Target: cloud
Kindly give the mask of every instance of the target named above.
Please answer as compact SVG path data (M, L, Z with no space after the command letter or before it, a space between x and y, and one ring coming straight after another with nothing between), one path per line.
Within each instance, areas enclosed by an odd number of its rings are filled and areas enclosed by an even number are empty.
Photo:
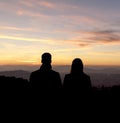
M6 1L0 1L0 10L2 10L2 12L6 12L7 14L14 13L19 9L22 7L16 2L11 0L10 2Z
M47 18L48 16L39 12L34 12L30 10L20 9L16 11L16 14L20 16L24 16L35 17Z
M57 2L42 0L28 0L30 1L26 0L14 1L10 0L12 1L10 3L5 1L4 2L0 2L0 9L1 9L8 12L12 12L12 13L17 11L20 10L32 11L34 13L39 13L39 12L41 13L42 11L42 14L51 15L49 14L54 15L69 15L73 14L74 16L74 14L78 15L82 12L88 11L89 12L87 9L88 8L85 8L79 5L80 6L70 4L69 2L65 3L67 2L63 2L57 1ZM22 15L22 11L19 11L19 15Z
M34 7L33 1L29 0L30 1L26 0L21 0L17 2L19 2L19 3L28 7Z
M20 4L25 6L28 7L29 7L33 8L37 6L37 7L40 6L47 8L54 8L54 3L42 0L28 0L30 1L26 0L22 0L18 2L20 3Z
M100 25L97 23L101 22L95 18L88 16L89 15L85 13L89 13L88 8L83 7L80 5L74 5L69 2L68 3L64 2L56 1L58 2L50 2L46 0L45 1L43 0L22 0L20 1L16 1L13 5L13 2L7 3L9 2L3 2L0 4L2 8L3 11L5 11L9 13L16 14L19 16L29 17L40 18L42 20L46 19L47 20L52 19L54 23L55 22L54 19L58 21L57 22L65 23L67 25L84 25L85 27L86 23L88 27L89 26ZM8 7L5 7L6 6ZM86 14L83 14L84 13Z
M0 26L0 29L3 30L9 30L22 31L32 31L32 32L36 30L32 28L21 28L13 26Z
M103 30L87 31L87 30L85 31L73 32L78 34L80 35L74 36L70 39L68 40L65 41L70 44L80 46L78 47L85 48L94 47L96 45L107 45L120 44L120 31L110 30Z
M47 8L54 8L55 7L53 3L44 1L38 1L39 5Z
M6 1L2 2L0 0L0 10L2 10L2 11L7 13L5 14L16 14L20 16L25 15L33 17L42 17L46 15L47 17L47 14L42 13L40 8L41 8L38 1L37 4L35 1L37 0L29 0L29 2L26 0L20 0L22 1L18 1L4 2ZM43 4L47 6L50 5L44 2L40 2Z
M34 42L39 42L45 44L50 44L52 45L56 42L52 41L54 40L46 39L32 38L24 37L22 37L12 36L4 35L0 35L0 39L5 39L14 40L21 41Z
M88 43L79 43L79 46L82 47L89 47L91 45Z
M56 1L42 0L28 0L30 1L26 0L23 0L19 1L19 3L26 6L27 7L39 7L37 6L42 7L48 9L57 9L58 10L67 8L66 9L70 8L68 9L75 8L75 9L78 7L71 5L68 1L67 3L63 1Z
M108 43L106 44L111 43L120 43L120 35L117 34L120 34L120 31L108 30L101 30L103 31L98 31L92 32L92 35L93 37L89 39L94 39L92 40L97 41L103 43Z
M58 39L62 41L60 42L67 42L71 44L80 46L81 47L85 47L92 46L98 44L107 44L120 43L120 32L119 28L118 31L110 29L105 29L104 26L105 23L100 20L95 16L91 16L90 12L88 10L90 9L83 6L75 4L71 4L70 2L61 2L59 1L55 2L51 2L47 0L23 0L15 2L15 6L12 1L11 3L5 2L0 2L0 7L6 11L11 11L17 14L18 15L15 19L20 19L18 16L23 16L24 18L22 19L26 19L25 22L29 20L29 27L31 28L20 28L16 26L0 26L0 29L8 30L25 31L32 31L39 30L40 32L40 29L46 33L47 37L55 39L54 36L59 37L61 37ZM37 41L41 41L39 39L35 38L36 39L18 37L6 36L0 36L2 38L7 38L15 40L33 41L33 40ZM52 42L56 42L55 40ZM4 5L4 7L1 6ZM109 23L109 21L106 22ZM51 34L53 33L54 35ZM62 37L59 36L64 36Z

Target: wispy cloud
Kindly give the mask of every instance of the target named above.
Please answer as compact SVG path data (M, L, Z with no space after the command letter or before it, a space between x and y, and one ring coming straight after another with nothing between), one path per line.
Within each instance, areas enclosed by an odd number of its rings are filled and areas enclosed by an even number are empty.
M0 30L9 30L22 31L35 31L35 29L31 28L22 28L11 26L0 26Z
M118 32L120 34L120 31L108 30L101 30L103 31L98 31L92 32L92 36L94 37L89 38L97 42L106 43L120 43L120 35L118 35Z
M40 6L48 8L54 8L54 3L48 1L40 0L28 0L30 1L26 0L22 0L18 2L20 3L20 4L25 6L28 7L29 7L33 8L37 6Z
M18 2L13 1L11 0L11 2L5 1L0 1L0 9L2 12L6 12L7 14L10 13L8 14L15 13L19 8L20 10L21 6L19 6Z
M22 9L20 9L16 11L16 14L20 16L25 16L34 17L38 17L41 18L39 17L43 18L50 17L46 15L39 12L34 12L30 10Z
M29 0L19 0L21 1L17 1L22 5L24 5L28 7L34 7L33 1L31 0L27 1Z
M6 11L11 12L18 15L18 16L22 16L28 18L26 17L30 17L34 19L36 18L37 19L39 18L44 21L45 20L51 23L52 24L56 23L56 22L61 24L61 27L64 23L65 27L68 25L71 26L78 26L82 28L83 27L88 26L88 27L92 26L96 27L102 24L99 19L95 18L97 17L92 17L88 16L89 11L88 8L82 7L84 6L77 5L73 5L69 3L69 4L65 2L52 2L46 1L40 0L42 1L36 0L29 0L31 1L26 0L23 0L15 2L15 4L5 2L1 3L1 5L2 9ZM6 10L4 7L3 7L2 6L7 6ZM21 6L23 5L27 6L25 7ZM29 7L31 8L26 8ZM41 8L44 7L46 8ZM52 23L50 22L53 21ZM98 24L99 22L100 24ZM36 8L33 8L34 7Z
M47 39L49 40L45 39L32 38L20 37L15 36L17 37L13 36L1 35L0 34L0 39L5 39L14 40L21 41L34 42L40 42L45 44L48 43L46 44L51 44L51 45L55 43L53 40L51 40Z
M38 1L38 4L41 6L49 8L54 8L55 7L53 3L45 1Z
M77 31L73 32L78 34L80 35L74 36L70 39L68 40L65 41L70 44L77 45L83 48L86 47L94 47L96 45L107 45L120 44L120 31L112 30L102 30L98 31L100 30L92 31L93 30L89 31L83 31L75 32Z

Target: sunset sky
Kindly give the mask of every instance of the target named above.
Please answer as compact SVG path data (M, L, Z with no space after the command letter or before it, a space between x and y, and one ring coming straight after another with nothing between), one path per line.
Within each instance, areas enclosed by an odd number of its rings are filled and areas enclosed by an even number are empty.
M81 58L86 65L120 65L120 0L0 0L0 65L5 65L30 64L32 65L40 63L40 57L42 53L46 52L50 52L52 55L53 64L63 64L61 65L71 64L72 60L77 57Z

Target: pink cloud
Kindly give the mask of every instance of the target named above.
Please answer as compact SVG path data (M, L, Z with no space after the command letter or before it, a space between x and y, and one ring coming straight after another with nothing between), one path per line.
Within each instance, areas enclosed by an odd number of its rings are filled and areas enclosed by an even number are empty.
M17 15L21 15L19 16L24 15L25 12L22 10L18 10L17 13Z
M55 7L53 3L44 1L40 1L38 2L39 4L40 5L44 7L50 8L54 8Z
M20 16L24 16L37 17L43 17L41 18L45 17L43 18L48 18L48 16L40 13L41 12L34 12L29 10L21 9L19 10L18 11L17 9L16 14Z
M27 7L36 7L41 6L47 8L54 8L54 3L42 0L28 0L30 1L26 0L23 0L19 1L19 3L26 6Z
M28 7L34 7L34 3L33 5L34 2L30 0L29 1L27 0L20 0L19 3Z

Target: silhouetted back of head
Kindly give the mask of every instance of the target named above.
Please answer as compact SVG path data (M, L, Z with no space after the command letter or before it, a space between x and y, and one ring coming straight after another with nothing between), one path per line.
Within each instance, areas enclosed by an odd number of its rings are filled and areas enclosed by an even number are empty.
M52 57L50 53L44 53L43 55L42 53L42 58L41 62L44 64L50 64L51 62L51 57Z
M78 73L83 72L83 63L81 59L79 58L75 58L72 63L71 72L73 74L74 74Z

